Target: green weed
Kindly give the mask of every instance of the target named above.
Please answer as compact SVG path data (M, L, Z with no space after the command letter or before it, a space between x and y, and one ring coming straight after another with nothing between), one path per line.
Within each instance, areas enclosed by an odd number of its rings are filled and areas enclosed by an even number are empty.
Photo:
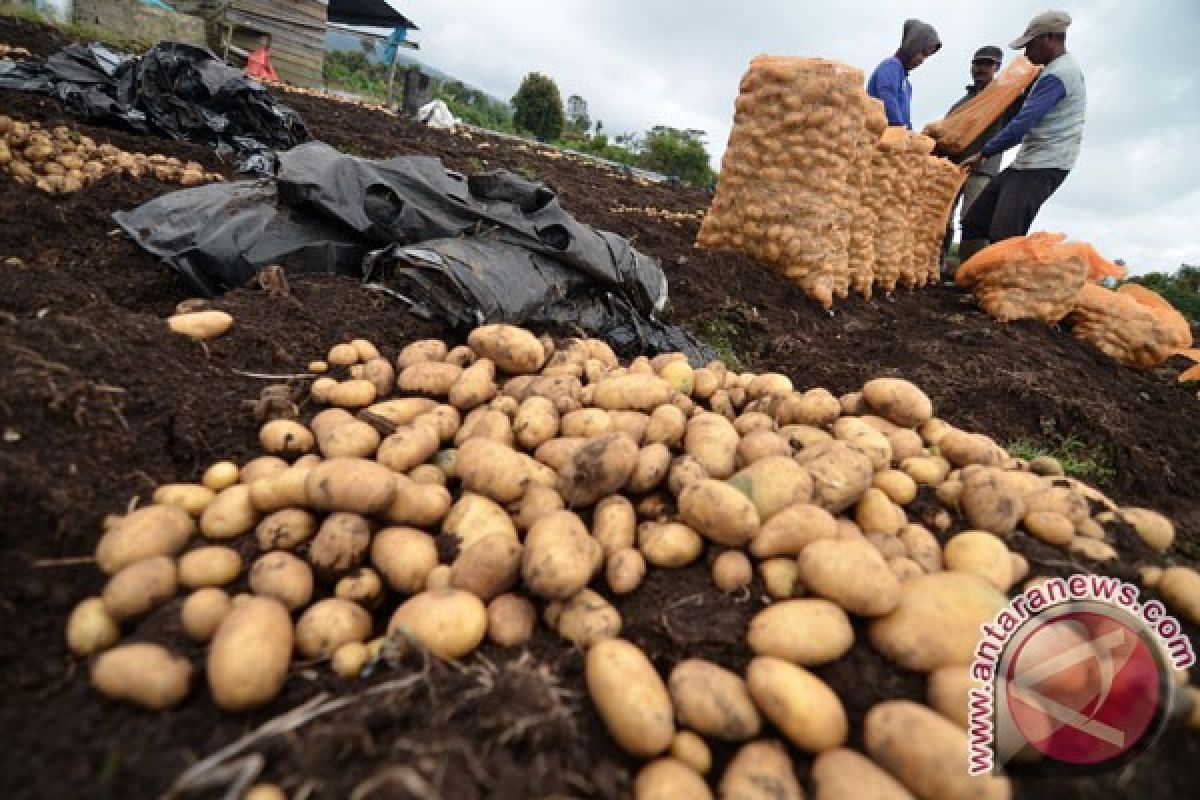
M1053 442L1039 441L1023 437L1011 440L1006 446L1007 451L1014 457L1031 460L1040 456L1049 456L1056 459L1068 475L1093 483L1108 484L1115 475L1110 455L1103 447L1090 447L1074 434L1063 436L1055 436Z

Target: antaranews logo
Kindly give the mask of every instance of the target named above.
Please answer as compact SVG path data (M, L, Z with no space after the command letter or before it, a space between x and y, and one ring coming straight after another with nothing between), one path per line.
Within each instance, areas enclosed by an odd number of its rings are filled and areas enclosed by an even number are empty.
M982 631L972 667L972 676L981 686L970 691L969 770L974 776L996 770L1029 747L1066 768L1092 770L1117 766L1149 748L1166 724L1176 689L1171 670L1189 668L1196 656L1180 625L1157 600L1142 603L1137 587L1108 576L1074 575L1067 578L1053 578L1018 595Z

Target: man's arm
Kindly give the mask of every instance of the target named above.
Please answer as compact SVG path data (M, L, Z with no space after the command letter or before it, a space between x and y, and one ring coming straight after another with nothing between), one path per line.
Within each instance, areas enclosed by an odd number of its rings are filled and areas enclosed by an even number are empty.
M1021 141L1025 136L1066 94L1065 87L1056 75L1043 75L1037 82L1024 102L1019 113L995 136L985 144L981 152L984 158L1004 152Z
M883 102L889 125L910 127L910 123L904 118L902 96L903 70L898 68L893 64L889 64L885 67L880 69L875 76L875 87L878 99Z

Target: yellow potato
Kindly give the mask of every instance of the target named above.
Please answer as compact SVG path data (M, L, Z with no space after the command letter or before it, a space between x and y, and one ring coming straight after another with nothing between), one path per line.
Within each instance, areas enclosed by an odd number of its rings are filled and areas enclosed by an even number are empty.
M745 741L757 735L761 729L761 718L743 679L735 673L716 664L699 659L687 659L678 663L670 674L667 685L676 718L679 724L705 735L725 741Z
M1002 540L993 534L981 531L966 531L951 538L945 545L943 556L946 569L977 575L991 583L1003 592L1014 583L1010 553Z
M751 500L761 521L767 521L774 515L790 505L809 502L812 496L813 482L808 470L796 463L792 458L785 456L773 456L758 461L737 473L729 480L729 484L743 493Z
M1027 507L1020 489L1012 477L1015 473L985 468L964 473L963 488L958 503L968 523L972 528L993 533L999 536L1007 536L1013 532L1025 515Z
M815 788L815 800L914 800L914 796L890 775L869 759L856 751L844 748L825 751L817 756L812 766L811 775Z
M447 397L451 389L460 378L464 370L457 365L437 362L422 362L403 367L396 381L397 388L405 393L438 398Z
M880 553L865 540L844 540L822 539L807 545L798 557L799 576L805 586L816 594L830 599L849 612L864 616L878 616L886 614L894 609L900 598L901 586Z
M729 764L720 782L719 797L729 800L803 800L804 795L793 769L791 758L780 742L773 740L761 740L746 744L737 753Z
M621 627L621 615L604 597L587 588L565 601L549 603L545 611L546 620L562 637L578 647L585 649L599 641L619 635Z
M335 383L326 390L324 399L328 404L342 408L360 408L372 405L377 399L377 387L372 381L361 378L352 378L352 379Z
M256 528L256 537L261 550L283 549L290 550L312 538L317 530L316 518L308 511L296 507L277 511L263 518Z
M363 643L371 635L371 617L362 607L348 600L334 597L319 601L306 610L296 624L295 641L297 652L310 659L329 657L343 645L353 642Z
M187 511L173 505L154 505L133 511L117 520L100 538L95 553L97 563L105 573L111 575L137 561L159 555L174 556L184 548L196 529L196 524Z
M173 332L184 335L197 340L205 340L213 338L227 332L234 322L233 316L225 312L214 310L208 310L172 315L167 321L169 329Z
M470 653L482 642L488 627L487 611L482 601L472 593L452 588L423 591L410 598L397 608L389 622L387 630L389 636L401 629L435 655L445 659L458 659Z
M660 405L654 409L650 416L643 438L645 444L664 444L670 447L677 447L681 444L686 427L687 418L683 411L673 405Z
M701 775L684 763L674 758L661 758L648 764L640 769L634 781L633 800L676 800L681 797L691 800L712 800L713 795Z
M519 499L529 484L530 479L529 468L521 455L508 446L484 438L473 438L464 442L459 448L456 469L465 489L491 498L501 503L513 502Z
M605 574L607 582L612 592L619 595L629 593L637 589L646 575L646 560L640 551L632 548L624 548L613 551L607 558Z
M274 599L282 603L290 612L302 608L308 604L313 595L314 581L312 571L308 564L290 553L282 551L273 551L260 556L252 565L249 575L249 587L256 595Z
M239 479L241 483L248 485L260 480L271 479L287 471L289 467L288 463L281 458L271 455L256 458L246 463L239 472Z
M808 544L819 539L832 538L836 535L836 520L829 512L817 506L799 502L782 509L764 523L751 541L749 547L751 554L760 559L786 555L797 556Z
M406 397L386 400L372 405L365 409L366 414L383 419L398 427L407 426L422 415L428 413L437 405L432 399L417 397ZM314 418L313 425L316 433L316 419Z
M891 502L899 506L907 505L915 499L918 487L916 481L902 470L888 469L875 474L872 485L883 492Z
M743 545L752 539L759 529L759 515L755 506L748 497L732 485L721 481L709 479L695 482L683 488L678 499L680 515L685 524L717 543L735 547Z
M381 442L381 437L377 430L366 422L351 417L322 427L317 427L317 418L313 420L313 431L316 435L316 446L325 458L369 458L374 456Z
M937 539L929 530L919 525L910 524L903 527L897 536L905 548L907 557L917 564L925 572L936 572L942 570L942 551Z
M399 527L388 527L375 534L370 543L370 559L390 588L405 594L414 594L424 589L428 575L439 563L437 547L433 537L422 531L413 528Z
M686 427L684 439L684 446L686 453L694 458L702 466L709 477L722 480L727 479L733 475L736 464L736 452L740 437L730 421L718 414L703 412L689 419Z
M340 343L331 347L327 355L327 360L332 364L339 366L349 366L358 363L360 359L360 352L350 343Z
M914 456L905 458L900 461L900 469L919 485L935 486L943 482L948 474L950 467L949 463L940 457L930 456Z
M120 630L116 621L108 611L102 598L98 597L89 597L77 605L68 619L66 630L66 641L71 652L79 656L90 656L112 647L120 639Z
M592 404L598 408L609 410L631 410L649 413L659 406L670 403L674 391L670 383L654 375L629 374L606 378L593 385Z
M700 535L688 526L678 523L644 522L637 527L638 548L649 564L664 568L681 567L693 562L702 555L704 547L704 540Z
M788 600L770 605L751 619L746 636L749 647L757 655L777 657L803 666L815 666L836 660L849 651L854 642L854 633L847 615L840 607L830 601L818 598Z
M178 571L174 560L167 556L154 556L126 566L110 578L103 591L103 599L105 610L114 620L123 621L145 614L174 597L178 589Z
M335 673L348 680L358 678L367 664L371 659L371 651L364 643L352 641L339 646L333 654L331 661L331 666Z
M894 455L887 437L858 417L843 417L836 420L831 429L835 439L849 443L866 453L875 471L887 469L892 462Z
M1175 535L1174 527L1170 520L1154 511L1141 508L1124 507L1120 511L1121 518L1133 527L1139 536L1145 543L1158 552L1165 552L1173 543Z
M832 689L817 677L803 668L777 658L761 656L752 660L747 668L746 681L747 687L757 706L796 747L807 752L817 753L840 746L847 739L848 723L841 702Z
M400 428L383 440L379 447L376 457L379 464L395 472L404 473L428 461L437 453L441 443L440 435L433 425L417 421L410 426Z
M511 447L515 441L511 419L505 412L486 407L480 407L471 411L463 421L454 438L454 443L459 446L468 440L474 438L487 439L500 444Z
M420 527L433 527L441 523L449 511L452 501L451 494L444 486L432 483L422 483L403 475L396 475L394 479L394 491L391 503L380 516L392 524Z
M988 466L999 466L1008 456L993 440L981 434L974 434L952 429L941 434L935 443L939 452L943 456L955 467L962 467L972 464L978 464Z
M181 584L190 589L224 586L237 578L241 571L242 561L240 554L231 548L219 546L209 546L191 550L180 557L178 565L178 577Z
M1157 590L1172 611L1193 624L1200 624L1200 573L1185 566L1173 566L1164 569L1158 581Z
M864 492L870 487L875 468L870 457L862 449L842 441L817 442L804 449L794 459L808 469L813 481L812 503L834 513L840 512L857 502Z
M490 534L503 533L517 541L517 531L512 519L506 511L489 498L468 492L464 492L442 521L442 532L457 537L460 550Z
M495 598L487 605L487 637L499 646L507 648L518 646L525 643L532 637L537 618L536 610L528 599L516 594L508 593Z
M876 533L895 534L907 523L907 517L903 509L894 503L884 491L878 488L873 487L866 490L855 509L855 519L860 529L866 534Z
M950 798L977 798L981 800L1008 800L1012 794L1007 777L997 775L971 776L968 771L968 741L966 731L922 705L906 700L880 702L867 713L864 723L864 738L869 755L915 794L921 797Z
M544 346L533 334L526 330L514 326L502 324L483 325L472 330L468 337L467 343L475 353L494 362L498 369L510 375L524 375L538 372L546 362L547 356Z
M442 360L448 363L457 365L466 368L473 364L477 357L472 349L465 345L459 345L449 350Z
M669 751L672 758L676 759L700 775L705 775L710 771L712 764L712 758L711 753L707 745L701 737L690 731L678 731L674 737Z
M179 506L191 515L198 517L217 494L211 489L201 484L176 483L160 485L154 492L153 498L154 504Z
M181 624L187 635L197 642L205 643L210 640L232 608L232 602L225 590L210 587L196 590L184 602L181 609Z
M239 471L237 465L229 461L215 463L206 470L202 477L202 484L215 493L232 485L239 480Z
M241 483L223 490L208 504L200 518L200 530L209 539L230 539L239 536L255 527L259 521L260 514L251 501L250 486Z
M867 382L863 387L862 397L867 406L894 424L906 428L915 428L933 419L932 403L927 395L915 385L907 381L893 378L879 378Z
M262 597L247 597L240 599L221 623L209 648L206 673L211 693L216 704L226 711L245 711L265 705L277 695L285 682L293 648L293 632L291 619L285 607L276 600Z
M603 551L599 543L591 537L583 523L575 513L560 510L541 517L530 529L525 540L525 547L521 555L521 575L527 589L534 594L547 599L566 599L576 594L587 585L603 557Z
M749 586L753 577L753 566L745 554L737 550L731 550L723 553L713 560L712 571L714 584L723 592L729 593Z
M1075 526L1067 516L1055 511L1029 511L1021 522L1027 532L1046 543L1056 546L1064 546L1070 543L1075 535Z
M368 567L361 567L340 579L336 584L334 592L335 596L359 604L365 608L372 609L376 607L382 599L384 591L383 581L378 572Z
M704 467L694 457L687 455L683 455L674 458L669 469L667 480L667 487L672 495L678 496L685 486L691 483L708 479L709 475Z
M513 434L520 447L531 452L560 435L560 421L559 414L553 402L549 398L538 396L530 396L520 404L512 424Z
M390 505L395 491L395 479L393 473L383 464L365 459L347 458L335 458L324 461L310 469L306 478L305 487L310 505L315 509L326 511L350 512L358 514L368 514L382 511Z
M120 645L103 653L92 663L91 682L96 689L110 698L131 701L147 709L160 711L178 704L189 693L193 671L191 664L184 658L172 653L160 645L145 643Z
M517 581L520 569L522 545L507 534L493 534L480 538L461 550L451 567L450 585L471 592L486 602L513 587Z
M402 370L410 365L428 362L440 362L447 357L448 348L445 342L435 339L429 339L413 342L403 348L397 356L397 367Z
M588 440L574 452L560 470L560 492L569 508L575 508L593 505L604 497L615 493L627 483L637 463L639 448L632 438L623 433L609 433Z
M263 425L259 432L259 440L265 451L269 453L291 455L301 455L310 451L315 446L315 439L312 432L306 427L295 420L283 419L274 419Z
M622 495L612 495L601 500L594 508L592 519L592 535L600 544L606 556L611 556L614 552L635 546L637 518L632 503Z
M792 392L773 398L772 414L779 425L784 426L797 424L821 428L831 424L843 413L839 402L826 389L814 388L803 392Z
M664 752L670 745L675 733L671 697L653 665L642 651L628 641L611 638L598 641L587 651L585 676L590 697L610 733L621 748L635 757L650 758Z
M613 428L613 421L608 411L597 408L586 408L566 413L561 417L560 426L560 434L565 437L584 438L589 438L610 432Z
M984 689L984 687L973 679L970 667L963 665L942 667L932 671L928 676L927 687L927 704L965 730L969 729L970 692L974 688Z
M796 559L787 557L767 559L759 563L760 574L769 597L775 600L785 600L803 592L803 587L799 585L799 571Z
M665 480L671 465L672 457L670 449L664 444L659 443L645 446L639 450L634 468L624 488L628 493L643 494L654 490Z

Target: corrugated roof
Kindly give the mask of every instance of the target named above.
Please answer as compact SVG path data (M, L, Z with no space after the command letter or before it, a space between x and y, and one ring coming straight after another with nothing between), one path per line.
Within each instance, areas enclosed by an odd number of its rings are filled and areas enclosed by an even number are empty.
M391 28L404 28L412 30L418 30L417 26L402 14L398 12L385 0L329 0L328 11L328 21L346 25Z

